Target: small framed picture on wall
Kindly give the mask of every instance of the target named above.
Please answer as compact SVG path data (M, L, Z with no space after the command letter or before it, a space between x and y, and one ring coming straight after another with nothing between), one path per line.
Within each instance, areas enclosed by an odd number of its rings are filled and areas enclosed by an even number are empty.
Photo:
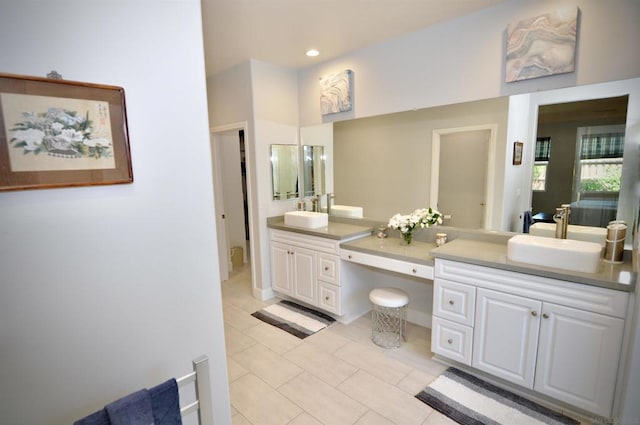
M516 141L515 143L514 141L513 158L513 162L512 160L513 165L521 165L522 163L523 149L523 142Z

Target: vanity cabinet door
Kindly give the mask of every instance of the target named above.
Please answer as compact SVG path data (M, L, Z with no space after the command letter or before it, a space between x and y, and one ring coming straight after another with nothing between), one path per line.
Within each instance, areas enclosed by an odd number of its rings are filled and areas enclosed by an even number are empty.
M624 321L621 319L544 302L542 312L541 329L535 380L535 390L593 413L610 418L623 335Z
M482 288L478 288L476 295L477 302L476 309L472 366L506 380L531 389L533 385L541 308L542 302L531 299Z
M293 296L298 299L312 305L316 305L317 299L317 287L315 263L316 252L308 249L299 247L292 247L292 268L293 290Z
M290 264L291 260L292 250L290 246L276 242L271 242L271 281L274 289L288 295L293 295L291 268Z

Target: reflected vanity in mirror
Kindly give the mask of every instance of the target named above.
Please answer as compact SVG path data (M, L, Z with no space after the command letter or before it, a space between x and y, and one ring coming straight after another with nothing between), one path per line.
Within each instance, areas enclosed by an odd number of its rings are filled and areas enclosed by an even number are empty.
M303 195L304 197L321 195L325 193L325 160L324 147L320 146L302 145L302 176L304 187Z
M273 144L271 148L272 181L273 200L280 200L295 199L299 197L298 159L298 149L297 145Z

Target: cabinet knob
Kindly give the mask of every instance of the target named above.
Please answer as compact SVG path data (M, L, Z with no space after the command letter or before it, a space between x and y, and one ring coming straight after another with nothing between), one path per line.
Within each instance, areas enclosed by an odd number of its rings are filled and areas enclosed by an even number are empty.
M453 300L449 300L449 302L447 302L451 305L454 305L454 301Z
M352 255L348 255L348 259L352 259Z
M327 267L326 265L324 268L324 271L328 271L329 269L328 265Z
M330 297L329 296L325 296L325 301L329 301Z
M450 337L447 341L448 344L452 344L453 342L453 341Z
M537 311L531 311L531 315L534 317L537 317L538 314Z
M417 273L417 269L415 268L413 268L412 271L413 273Z
M545 319L548 319L549 317L550 316L546 313L543 313L542 317Z

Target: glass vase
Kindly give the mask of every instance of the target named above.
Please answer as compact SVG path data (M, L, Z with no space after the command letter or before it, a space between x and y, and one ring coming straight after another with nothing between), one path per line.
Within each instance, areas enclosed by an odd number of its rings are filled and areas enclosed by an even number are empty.
M413 235L412 232L407 232L405 233L401 233L402 237L402 243L405 245L410 245L412 242Z

